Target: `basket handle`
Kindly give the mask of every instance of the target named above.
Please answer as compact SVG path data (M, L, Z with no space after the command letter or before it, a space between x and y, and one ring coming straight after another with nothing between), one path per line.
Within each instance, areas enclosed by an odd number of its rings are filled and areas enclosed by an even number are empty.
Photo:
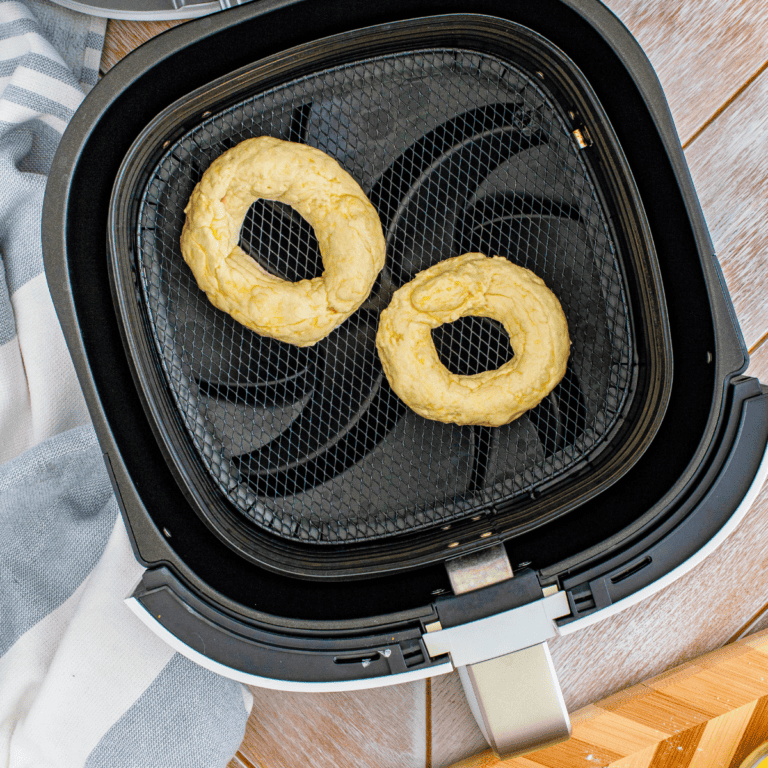
M458 668L468 703L485 738L500 759L514 757L536 749L541 749L568 739L571 733L571 724L547 644L543 642L503 656Z
M548 587L543 599L535 599L536 594L543 595L535 573L524 569L515 576L503 543L495 543L483 549L446 561L446 569L455 595L479 594L486 588L502 585L517 587L522 603L515 609L475 622L474 630L467 633L451 629L426 636L425 642L436 651L442 650L434 645L440 634L458 670L468 702L479 727L491 747L500 758L512 757L568 739L571 731L570 721L546 641L557 633L554 619L570 612L566 596L555 587Z

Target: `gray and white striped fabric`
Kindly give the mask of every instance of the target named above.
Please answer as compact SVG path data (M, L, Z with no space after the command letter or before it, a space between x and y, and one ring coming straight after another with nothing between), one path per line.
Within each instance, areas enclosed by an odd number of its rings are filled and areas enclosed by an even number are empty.
M45 177L64 128L86 93L96 82L106 22L66 10L42 0L0 1L0 767L21 768L212 768L226 765L242 740L252 698L240 685L206 671L171 650L132 615L122 602L141 576L141 568L133 556L49 294L43 269L40 229Z

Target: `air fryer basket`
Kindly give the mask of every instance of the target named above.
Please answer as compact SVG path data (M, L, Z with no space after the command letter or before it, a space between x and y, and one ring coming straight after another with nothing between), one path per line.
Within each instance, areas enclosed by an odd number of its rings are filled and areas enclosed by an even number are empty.
M616 481L643 453L663 416L670 384L671 351L656 256L640 201L622 152L596 98L573 63L547 40L512 22L486 17L454 15L392 24L310 44L215 82L162 112L132 145L115 184L110 215L111 276L126 346L143 400L166 457L196 511L228 545L255 562L309 577L408 567L468 550L491 536L503 539L547 522ZM201 173L224 149L259 134L308 143L335 157L361 184L381 216L387 243L387 264L363 308L320 344L304 350L258 336L210 305L181 257L178 243L186 202ZM503 255L539 274L562 302L573 347L564 381L537 409L503 428L461 427L423 420L405 407L387 385L373 344L379 315L396 289L428 266L469 250ZM241 246L271 272L292 280L318 275L322 270L313 231L293 210L272 201L253 204L242 230ZM466 318L433 333L443 363L460 374L498 367L512 355L500 325L482 318Z

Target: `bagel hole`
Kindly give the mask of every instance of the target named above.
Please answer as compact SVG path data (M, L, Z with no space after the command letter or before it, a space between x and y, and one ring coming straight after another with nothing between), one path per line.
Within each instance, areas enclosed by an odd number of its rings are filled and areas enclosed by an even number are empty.
M323 266L317 239L311 225L289 205L274 201L260 199L253 203L246 214L240 234L240 247L261 266L270 273L292 282L322 276Z
M439 358L450 372L460 375L471 375L499 368L515 356L511 345L509 336L501 323L488 318L469 316L459 319L453 323L443 325L432 330L432 335Z

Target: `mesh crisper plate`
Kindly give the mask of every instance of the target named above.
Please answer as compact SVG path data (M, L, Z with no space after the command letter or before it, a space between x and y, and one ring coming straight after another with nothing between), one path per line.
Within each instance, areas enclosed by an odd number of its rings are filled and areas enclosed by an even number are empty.
M144 310L164 377L193 446L218 491L254 523L284 538L321 544L370 540L451 521L497 502L524 498L584 464L602 447L631 400L635 359L626 295L615 241L594 179L558 105L536 79L495 57L458 49L432 49L374 58L322 71L256 95L210 117L170 145L152 171L138 210L137 257ZM316 347L301 349L254 334L208 303L181 257L179 242L187 200L206 166L225 149L259 134L305 142L333 156L361 184L381 216L387 243L387 265L363 307ZM502 428L460 427L421 419L403 405L387 385L374 344L380 310L387 306L393 291L430 265L470 250L502 255L540 275L562 303L573 343L567 374L558 388L533 411ZM292 281L322 273L316 240L309 225L287 206L261 200L252 206L243 227L240 246L267 269ZM455 373L473 373L499 366L513 355L501 325L487 319L466 318L433 333L442 360Z

